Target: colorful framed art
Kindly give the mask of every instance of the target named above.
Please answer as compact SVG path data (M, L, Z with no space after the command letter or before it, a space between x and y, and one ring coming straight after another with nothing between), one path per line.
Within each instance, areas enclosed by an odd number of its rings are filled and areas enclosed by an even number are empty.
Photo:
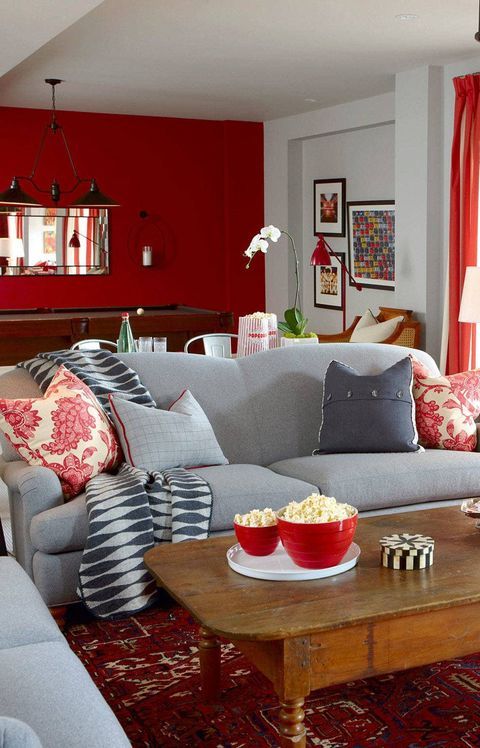
M350 271L357 282L365 287L389 290L395 290L395 205L392 199L382 201L365 201L347 202L348 222L349 260Z
M314 207L314 234L317 235L345 237L346 184L346 178L340 178L338 179L318 179L313 181Z
M343 310L345 301L345 277L341 266L336 257L331 256L331 265L319 265L314 267L314 307L321 308L336 310ZM345 253L337 253L341 261L345 262Z

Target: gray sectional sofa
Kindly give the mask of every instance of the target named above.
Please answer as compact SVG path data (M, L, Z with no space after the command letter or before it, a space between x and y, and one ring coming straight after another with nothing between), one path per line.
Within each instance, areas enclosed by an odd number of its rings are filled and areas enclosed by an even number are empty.
M112 711L103 698L78 658L73 654L33 583L13 558L0 557L0 747L5 748L121 748L127 748L130 743Z
M199 468L195 471L210 483L214 496L212 532L231 531L234 514L258 507L278 508L293 499L300 499L317 490L357 506L361 512L476 496L480 496L480 454L429 450L423 453L341 454L311 455L317 444L321 415L323 377L330 360L336 359L356 368L361 374L378 373L407 355L411 349L390 345L346 343L287 347L236 360L230 360L180 353L154 354L122 354L121 358L136 370L160 407L167 407L188 387L207 413L229 465ZM49 606L76 600L77 575L87 532L87 521L84 494L65 504L57 477L48 469L29 466L18 460L11 448L6 451L1 473L9 491L16 557L31 576ZM0 376L0 396L21 397L40 395L37 386L23 369ZM414 354L438 374L438 367L428 354L416 350Z

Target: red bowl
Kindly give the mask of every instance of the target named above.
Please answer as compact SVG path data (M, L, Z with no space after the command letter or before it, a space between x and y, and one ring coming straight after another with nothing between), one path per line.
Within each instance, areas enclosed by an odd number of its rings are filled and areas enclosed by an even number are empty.
M311 523L307 524L288 521L283 519L281 515L282 509L277 514L279 536L287 553L298 566L311 569L326 568L339 564L352 542L355 534L358 518L358 511L351 517L344 520L321 523Z
M252 527L240 525L234 522L235 533L238 541L244 551L248 554L254 556L263 556L271 554L276 548L279 542L278 528L276 524L263 527Z

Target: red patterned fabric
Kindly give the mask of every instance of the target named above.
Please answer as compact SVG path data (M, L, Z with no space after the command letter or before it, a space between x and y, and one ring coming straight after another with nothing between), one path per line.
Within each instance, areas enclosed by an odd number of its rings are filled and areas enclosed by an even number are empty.
M79 605L70 610L65 634L70 646L79 657L118 718L134 748L278 748L278 700L270 682L229 643L222 646L222 694L218 704L207 705L202 702L197 644L199 627L185 611L164 601L162 606L120 621L94 621ZM335 686L312 692L305 702L305 723L307 731L307 745L313 748L476 748L480 745L480 654Z
M423 364L411 356L413 368L413 390L416 407L416 421L419 441L424 447L460 451L474 451L477 443L477 430L475 420L480 415L480 369L473 370L448 376L434 376Z
M0 399L0 427L20 456L30 464L47 467L53 470L59 477L65 497L72 498L81 492L90 478L104 471L114 468L120 461L122 454L115 432L106 415L91 390L62 365L55 375L44 396L36 399Z
M478 251L477 247L480 155L480 76L476 74L454 78L455 96L454 130L451 157L450 198L449 275L449 330L447 360L447 374L467 368L470 364L470 351L472 347L473 359L472 363L475 367L475 326L458 323L461 297L466 267L477 265Z

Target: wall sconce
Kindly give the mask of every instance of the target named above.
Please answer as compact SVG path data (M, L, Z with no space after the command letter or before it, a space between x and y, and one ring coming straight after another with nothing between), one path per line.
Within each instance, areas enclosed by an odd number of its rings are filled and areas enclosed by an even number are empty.
M52 99L51 120L45 127L35 158L31 173L27 176L14 176L8 189L0 193L0 205L20 207L40 206L41 204L37 199L24 192L19 180L26 182L34 188L39 193L48 194L55 205L59 202L63 194L71 194L82 184L89 182L90 187L87 193L72 203L77 207L89 207L106 208L118 206L118 202L100 192L95 179L81 177L78 173L73 160L64 131L56 117L56 110L55 87L64 81L58 79L49 78L44 81L52 87ZM36 173L43 151L46 140L49 135L57 136L65 149L75 181L74 185L68 189L62 188L55 178L47 189L38 185L35 180Z

